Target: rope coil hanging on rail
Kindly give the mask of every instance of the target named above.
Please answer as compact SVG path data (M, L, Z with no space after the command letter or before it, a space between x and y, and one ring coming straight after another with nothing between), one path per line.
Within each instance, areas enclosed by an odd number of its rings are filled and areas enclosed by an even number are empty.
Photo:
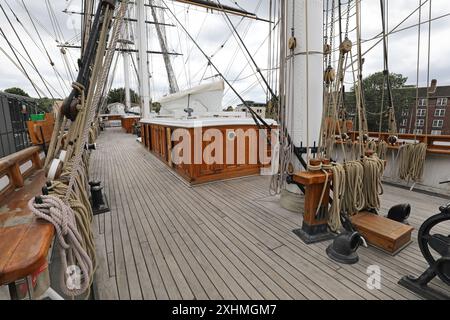
M59 110L45 166L48 172L54 163L63 163L62 169L53 172L47 187L48 194L30 201L29 206L32 212L38 217L46 220L54 225L57 233L57 238L61 252L62 266L60 277L62 290L69 296L78 296L89 291L96 267L95 246L94 237L92 231L93 215L88 194L89 186L89 151L87 145L94 142L98 134L98 128L96 116L100 102L107 80L115 50L107 50L107 43L111 48L115 48L120 34L123 19L128 8L128 1L122 1L116 12L117 19L113 20L115 9L114 5L116 1L102 1L99 5L85 53L83 61L88 62L80 71L78 82L73 82L73 92L64 104L65 108ZM70 287L70 278L66 270L72 266L78 266L81 270L81 286L77 288ZM69 131L65 132L65 124L70 124ZM113 32L109 35L111 28Z

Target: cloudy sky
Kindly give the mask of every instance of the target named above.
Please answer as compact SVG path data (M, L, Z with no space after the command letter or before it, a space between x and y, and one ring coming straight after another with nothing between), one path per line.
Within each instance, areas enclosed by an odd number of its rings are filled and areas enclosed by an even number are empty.
M60 52L57 44L66 43L75 45L79 44L80 15L62 13L64 9L77 12L81 10L81 0L22 0L30 13L48 52L55 64L56 71L49 65L49 60L30 19L21 0L0 0L0 3L13 24L34 63L55 96L63 96L67 94L72 75L76 75L76 60L80 51L69 48L66 63ZM264 101L266 96L262 85L258 82L253 65L248 63L248 58L234 37L224 15L208 12L204 9L164 0L189 32L209 56L215 55L212 60L228 80L232 81L236 89L248 100ZM183 55L173 58L173 65L180 89L185 89L191 86L210 81L216 72L207 66L207 61L188 38L181 28L167 27L167 33L169 50ZM390 36L389 43L390 68L392 72L403 74L408 77L408 84L416 84L416 74L418 39L418 27L413 27ZM430 77L438 79L439 85L450 85L450 41L450 15L432 22ZM268 41L269 27L267 23L232 16L233 24L237 27L249 50L261 69L265 70L270 67L268 60L269 45ZM38 96L33 87L11 60L17 61L0 31L0 62L2 75L0 79L0 90L15 86L21 87L32 96ZM379 0L362 0L362 39L371 39L380 33L381 27ZM50 95L35 71L3 13L0 9L0 26L17 53L30 76L46 96ZM168 83L161 55L151 55L152 97L157 98L168 93ZM389 4L389 30L393 29L416 8L421 0L386 0ZM269 0L221 0L222 4L237 5L265 19L269 16ZM425 86L427 76L428 24L422 24L420 52L420 84ZM382 48L379 44L366 56L365 75L383 70ZM432 17L436 18L450 13L450 2L446 0L432 0ZM122 58L119 57L113 87L121 87L124 83L124 68ZM154 27L149 27L151 50L160 51ZM233 93L228 90L223 102L224 106L239 103ZM399 29L418 24L419 14L415 13ZM132 87L137 90L137 79L133 72L133 67L129 65ZM429 1L423 6L422 21L428 20ZM170 13L165 11L165 23L177 25ZM372 46L378 39L363 43L364 51ZM49 14L49 9L54 11L57 22L53 20ZM17 16L22 24L17 22L9 7ZM353 17L350 23L350 30L354 28ZM355 41L355 34L350 32L350 38ZM147 20L153 20L149 11Z

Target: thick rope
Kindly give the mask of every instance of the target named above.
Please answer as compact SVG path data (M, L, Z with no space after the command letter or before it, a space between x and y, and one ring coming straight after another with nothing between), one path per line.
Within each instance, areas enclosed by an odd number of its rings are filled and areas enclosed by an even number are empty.
M376 152L380 159L385 160L387 159L388 148L389 146L387 142L383 140L378 143L378 148L377 146Z
M419 143L417 144L407 144L400 147L398 155L399 173L399 178L406 181L420 182L423 178L424 168L427 150L427 145L424 143Z
M328 224L330 228L333 232L337 232L341 229L342 225L341 220L341 213L342 205L346 191L346 174L344 166L340 164L334 163L330 170L333 174L332 182L333 190L333 201L331 207L329 211L329 219Z
M364 169L363 165L361 161L358 160L345 163L346 177L346 189L344 194L343 207L343 211L351 216L356 214L365 208L366 201L365 203L364 184Z
M384 162L375 155L371 157L366 157L362 160L364 169L364 186L363 190L365 195L366 209L372 209L378 211L381 207L380 197L379 196L383 194L382 179L384 172L385 167Z
M61 279L61 290L68 296L78 296L89 290L94 271L91 259L83 247L83 239L78 230L74 210L56 196L41 196L42 203L36 203L35 199L31 199L28 205L33 214L40 218L52 223L55 228L60 249L62 266ZM71 287L66 272L69 266L78 265L81 271L80 278L80 288Z
M96 137L95 120L96 111L109 73L114 50L107 50L109 26L115 11L107 8L104 14L104 22L98 43L99 43L92 74L90 89L86 98L84 86L75 82L72 86L80 92L80 111L75 121L71 123L67 136L64 132L65 121L60 114L57 120L57 127L52 138L51 153L48 163L56 156L60 149L65 149L67 153L62 174L58 181L53 181L49 189L51 195L41 197L42 201L30 200L29 206L33 213L39 218L47 220L55 226L58 241L60 245L62 266L61 273L61 287L64 293L69 296L79 296L87 292L92 284L95 267L95 244L91 226L93 219L92 211L87 190L89 190L88 181L89 174L88 170L89 154L85 149L86 143L94 141ZM115 48L119 37L122 23L129 1L123 1L118 9L117 18L113 23L113 29L109 46ZM69 287L69 280L66 275L66 271L69 266L78 266L81 270L81 285L78 289Z

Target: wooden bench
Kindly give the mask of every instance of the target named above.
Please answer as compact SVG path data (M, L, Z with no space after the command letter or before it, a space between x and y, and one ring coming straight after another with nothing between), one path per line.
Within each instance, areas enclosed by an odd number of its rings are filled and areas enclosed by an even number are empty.
M350 219L357 230L367 241L371 245L379 249L392 255L396 255L398 253L412 242L411 240L413 228L412 227L386 218L381 216L366 212L361 212Z
M41 194L43 186L46 180L45 173L42 167L42 161L39 156L40 148L33 147L0 160L0 177L5 176L9 177L10 182L8 186L1 191L0 196L0 286L9 285L11 297L17 298L15 282L22 279L28 279L47 264L48 253L54 237L54 226L36 218L28 208L28 203L31 198ZM25 171L20 170L20 165L32 160L33 166Z

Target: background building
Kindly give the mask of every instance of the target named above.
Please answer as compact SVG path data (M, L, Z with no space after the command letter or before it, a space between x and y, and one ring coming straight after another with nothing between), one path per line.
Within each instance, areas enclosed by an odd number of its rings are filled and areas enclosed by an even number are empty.
M251 117L251 113L248 110L247 105L248 106L264 119L265 117L266 119L266 111L267 105L264 103L257 103L253 101L246 101L247 106L245 105L243 104L238 105L236 111L239 112L245 112L247 117Z
M399 120L399 133L423 134L436 135L450 135L450 111L447 111L450 100L450 86L442 86L436 88L435 92L429 94L428 115L427 114L427 88L419 88L419 98L417 103L413 103L407 108L403 109Z

